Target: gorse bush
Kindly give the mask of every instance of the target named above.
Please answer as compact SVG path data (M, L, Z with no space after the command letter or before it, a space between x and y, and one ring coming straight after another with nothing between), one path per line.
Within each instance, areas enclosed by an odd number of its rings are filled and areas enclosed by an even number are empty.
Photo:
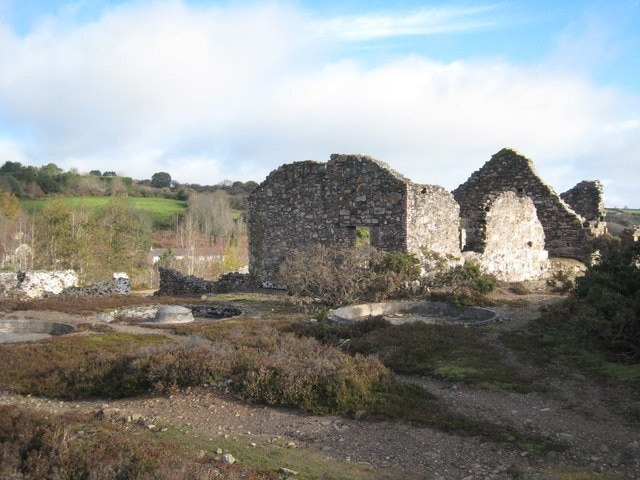
M567 302L569 317L566 322L584 342L626 360L636 362L640 361L640 242L621 243L616 240L600 244L597 261L589 267L585 275L576 280L576 284Z

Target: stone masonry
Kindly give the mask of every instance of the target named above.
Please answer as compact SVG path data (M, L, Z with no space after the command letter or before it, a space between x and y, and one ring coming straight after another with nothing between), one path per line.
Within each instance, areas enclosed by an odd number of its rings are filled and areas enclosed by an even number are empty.
M198 296L211 293L224 293L244 291L247 290L249 282L249 275L236 272L230 272L221 276L217 281L210 281L191 275L185 275L177 270L164 267L160 267L159 271L160 275L160 285L158 290L154 292L154 296Z
M386 251L410 251L420 255L434 243L437 250L445 254L459 252L457 240L458 223L457 206L451 194L438 186L415 185L382 162L364 155L335 155L326 163L304 161L282 166L268 175L265 181L257 187L248 200L248 216L250 273L261 286L280 287L283 283L279 278L279 267L290 251L317 243L347 247L355 246L357 228L369 229L371 246Z
M584 206L584 211L590 211L590 219L586 219L578 213L538 176L531 160L511 149L504 149L497 153L480 169L472 174L466 182L453 191L454 196L460 205L463 222L466 228L467 239L466 250L481 251L486 237L482 231L482 221L487 203L494 199L503 192L512 191L518 196L531 198L536 208L537 214L545 232L545 248L553 256L583 259L586 240L591 236L600 235L606 232L606 225L603 221L604 212L593 206L602 204L601 188L591 188L586 194L581 188L579 192L567 196L573 200L580 198L579 205ZM593 196L592 200L586 201L589 196Z
M548 253L556 256L581 258L586 238L604 233L601 185L597 182L582 182L562 199L536 173L530 160L510 149L502 149L465 183L450 193L440 186L415 184L382 162L365 155L331 155L329 162L304 161L283 165L269 174L250 196L247 205L249 241L249 267L253 282L264 287L282 287L284 283L279 277L280 265L291 251L318 243L340 247L354 247L358 229L368 229L370 245L383 251L402 251L416 254L428 271L430 258L475 259L483 269L504 280L515 281L537 278L545 274Z
M504 281L516 282L541 278L547 274L548 267L547 263L548 253L545 249L545 236L543 228L537 216L535 207L532 200L528 197L519 197L513 192L504 192L485 206L482 225L479 229L483 234L482 248L477 251L469 251L463 252L463 257L472 260L482 265L485 272L494 275Z
M560 197L577 213L590 223L590 228L601 228L605 221L605 215L606 213L602 197L603 191L603 185L598 181L588 181L586 180L579 183L574 187L566 192L560 194Z

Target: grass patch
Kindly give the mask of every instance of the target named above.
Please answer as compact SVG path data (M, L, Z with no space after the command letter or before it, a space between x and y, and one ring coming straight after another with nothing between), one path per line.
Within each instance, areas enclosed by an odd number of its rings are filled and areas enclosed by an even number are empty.
M334 325L323 322L303 325L299 324L294 325L289 328L299 335L312 336L325 343L344 346L351 352L377 356L389 368L398 374L433 376L447 381L467 384L500 390L529 391L527 381L519 377L517 371L504 363L502 356L496 348L482 340L482 330L456 326L430 325L418 322L395 326L381 319L372 319L347 325Z
M221 331L209 340L193 337L179 344L157 335L140 336L110 333L57 337L45 341L20 344L7 344L0 346L4 366L0 370L0 386L24 394L73 399L98 397L115 398L138 395L148 392L168 393L176 389L231 381L230 386L235 392L256 402L277 407L291 407L314 413L350 415L358 418L387 419L419 423L465 435L479 435L495 441L505 441L522 445L532 443L546 449L546 440L521 436L509 430L452 413L423 388L396 380L375 356L348 355L333 347L325 345L311 338L301 338L266 326L251 329L240 323Z
M580 341L567 325L559 320L553 320L555 314L551 313L529 324L527 330L521 330L507 331L501 334L500 339L505 345L539 366L543 368L559 368L583 372L602 381L622 384L640 391L640 364L634 363L624 364L609 358L605 352L601 352L587 346L584 342Z
M151 197L147 198L143 197L127 197L127 201L130 206L135 209L143 212L147 215L155 222L160 222L178 214L184 213L187 208L187 202L179 200ZM95 210L100 211L106 208L112 197L65 197L57 199L72 209L76 209ZM49 200L38 200L30 199L20 201L20 206L24 209L32 213L41 211Z
M162 441L185 446L192 451L203 450L207 455L214 455L218 448L227 453L231 453L241 464L260 471L274 472L283 467L298 472L298 478L309 480L381 480L398 478L398 474L392 470L374 469L368 465L351 462L330 456L325 452L307 446L291 448L283 439L275 437L269 438L248 435L232 436L226 436L220 435L211 437L196 430L170 427L163 432L158 430L149 435Z
M7 344L0 344L0 356L4 359L0 371L0 386L20 394L31 394L39 396L65 398L78 398L96 396L124 396L116 394L126 380L114 368L118 360L131 355L135 350L168 342L166 337L155 335L138 336L118 333L67 335L38 342Z
M333 347L324 345L311 338L301 338L266 327L254 330L252 335L246 335L247 329L240 325L209 341L193 337L178 344L158 335L139 336L110 333L86 335L68 335L39 342L0 345L4 365L0 371L0 385L18 393L71 399L96 397L117 398L137 395L151 391L160 392L230 380L236 392L263 404L298 408L315 413L353 414L362 408L372 413L385 413L375 411L377 386L393 384L390 372L374 357L350 356Z
M22 311L35 310L53 311L63 313L75 315L89 315L122 307L129 306L157 304L174 304L197 303L202 301L199 299L164 297L145 297L133 295L119 296L115 295L111 296L89 296L79 297L63 295L57 295L46 298L20 301L8 299L0 300L0 308L4 310Z

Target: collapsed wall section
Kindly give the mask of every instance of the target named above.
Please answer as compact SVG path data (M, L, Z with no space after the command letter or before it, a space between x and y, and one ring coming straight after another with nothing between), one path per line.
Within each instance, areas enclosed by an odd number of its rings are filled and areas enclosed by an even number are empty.
M486 238L483 221L488 206L503 192L510 191L519 196L531 198L536 208L537 214L545 234L545 248L554 256L582 259L584 255L584 246L587 238L595 233L591 231L587 222L556 194L554 190L539 177L531 161L512 149L504 149L497 153L480 169L472 174L468 180L452 192L461 207L461 215L467 234L467 243L464 250L479 252L484 251Z
M316 244L333 245L346 248L355 245L358 227L367 229L371 246L388 251L398 250L406 251L406 224L407 180L383 163L365 155L342 155L334 154L328 163L305 161L284 165L269 174L250 196L248 202L249 261L252 278L257 284L269 287L282 287L283 283L279 276L280 266L290 252Z

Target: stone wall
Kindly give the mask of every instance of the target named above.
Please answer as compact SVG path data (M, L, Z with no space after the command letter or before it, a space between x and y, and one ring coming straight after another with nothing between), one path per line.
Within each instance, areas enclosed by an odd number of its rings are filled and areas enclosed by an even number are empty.
M463 257L477 259L484 269L502 279L516 281L538 278L546 273L548 255L582 259L586 242L590 236L604 233L602 190L600 182L583 182L565 195L575 210L538 176L531 161L513 150L502 149L451 194L439 186L415 184L379 161L364 155L332 155L329 162L302 161L282 166L273 172L257 187L248 200L249 266L254 283L267 287L282 287L284 282L279 278L279 268L291 251L317 244L351 247L355 244L358 230L368 229L370 246L386 251L402 251L416 254L427 272L431 264L449 258L451 263L461 262Z
M307 161L284 165L270 174L250 196L248 204L249 258L251 274L259 285L270 287L282 287L278 274L280 266L290 251L318 243L346 247L355 245L357 227L366 227L370 233L370 245L388 251L407 251L407 217L406 212L409 181L382 162L363 155L335 155L326 163Z
M60 270L58 271L35 271L13 272L0 272L0 298L5 297L10 297L27 299L40 298L49 295L53 295L61 293L64 289L78 285L78 278L76 274L73 270Z
M479 264L484 272L494 275L498 279L511 282L538 279L546 275L548 271L548 252L544 249L545 241L544 229L538 219L533 201L528 197L519 197L513 192L504 192L485 206L481 230L484 236L482 250L477 252L465 252L465 258L473 260Z
M593 223L592 228L597 228L601 222L606 227L605 218L606 212L603 199L603 187L600 181L585 181L578 183L575 187L559 195L576 213L582 216L585 220Z
M548 185L538 176L531 160L510 149L504 149L497 153L480 169L472 174L466 182L453 191L453 195L460 205L462 218L466 228L467 242L465 249L479 252L483 251L484 236L482 230L482 223L484 216L484 209L502 192L511 191L520 196L532 198L537 214L545 233L545 248L554 256L582 259L584 255L584 246L588 237L602 233L598 228L592 229L591 224L577 213Z
M199 278L192 275L185 275L178 271L170 268L160 267L159 271L160 277L160 285L158 290L154 292L154 296L199 296L204 294L217 293L226 293L246 290L249 286L249 275L237 272L233 272L223 275L216 281L210 281Z
M123 272L117 272L113 274L113 282L102 281L86 286L80 287L74 286L64 289L60 294L79 297L82 296L102 296L125 295L129 295L131 292L131 284L129 276Z
M443 187L430 185L411 185L408 191L407 214L407 247L408 251L415 254L427 269L434 263L448 257L454 261L460 258L460 220L459 213L460 209L452 194L446 191Z

